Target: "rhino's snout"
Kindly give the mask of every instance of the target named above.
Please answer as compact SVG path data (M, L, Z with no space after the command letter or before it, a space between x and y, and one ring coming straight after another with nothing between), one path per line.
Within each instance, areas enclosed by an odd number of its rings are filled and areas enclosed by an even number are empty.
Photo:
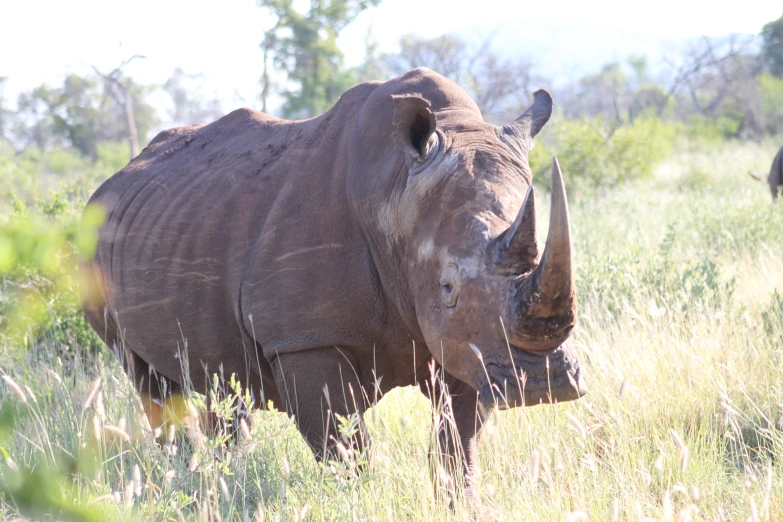
M486 374L490 381L482 385L479 394L479 398L483 404L497 404L498 408L505 409L513 407L555 403L575 400L586 394L587 390L582 374L579 358L569 342L558 347L542 352L530 352L512 346L510 350L513 357L513 366L508 357L501 361L486 362Z

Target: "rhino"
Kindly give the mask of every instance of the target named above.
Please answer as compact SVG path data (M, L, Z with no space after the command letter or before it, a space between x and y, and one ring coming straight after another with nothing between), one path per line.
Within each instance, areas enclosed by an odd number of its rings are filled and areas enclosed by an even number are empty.
M767 180L771 193L773 201L777 199L780 187L783 187L783 148L781 148L776 155L773 161ZM749 173L755 180L762 181L761 177L756 171L749 171Z
M187 126L161 132L137 157L98 188L87 205L100 205L106 212L93 256L82 267L90 286L83 307L90 325L119 358L142 399L142 405L153 430L171 422L163 413L167 397L188 391L208 393L211 374L233 375L254 396L253 406L289 413L318 460L340 452L337 443L361 450L369 441L364 428L348 439L337 430L337 416L362 415L377 397L396 387L416 385L434 402L442 405L434 456L468 474L484 419L491 410L570 401L587 393L579 358L569 338L577 322L574 271L566 193L558 163L553 157L551 207L546 244L537 241L535 199L527 152L554 109L551 95L543 90L535 91L532 105L513 123L500 127L485 122L477 105L457 84L428 69L419 67L387 82L367 82L347 90L330 111L309 120L289 121L248 109L237 110L208 125Z

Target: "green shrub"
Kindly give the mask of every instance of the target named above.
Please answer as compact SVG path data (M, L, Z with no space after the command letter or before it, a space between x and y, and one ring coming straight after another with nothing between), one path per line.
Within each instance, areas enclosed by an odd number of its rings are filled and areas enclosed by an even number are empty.
M69 213L76 215L83 207L87 199L102 181L123 168L128 163L129 151L127 143L104 142L97 146L97 159L93 162L70 149L54 149L44 152L35 147L29 147L19 154L15 154L9 146L0 144L0 217L7 216L13 211L11 202L19 200L28 208L37 208L48 214ZM55 207L43 208L54 203Z
M48 166L51 172L60 176L70 175L71 173L86 170L90 164L89 160L81 155L73 149L54 149L46 155L45 162Z
M783 132L783 78L779 78L767 73L763 73L758 77L763 106L763 113L766 119L765 123L767 132L772 135Z
M699 115L694 115L689 118L687 123L678 124L678 133L696 146L701 146L718 143L725 140L736 138L740 132L741 122L737 119L726 116L722 116L714 118L709 118Z
M633 179L646 179L652 176L654 168L671 153L674 144L675 134L674 128L658 119L638 119L633 124L621 126L610 138L608 144L609 182L620 182Z
M531 167L539 180L547 180L551 156L557 155L562 169L569 176L569 192L577 193L587 188L612 186L630 180L650 178L657 165L671 153L675 136L675 128L658 119L639 119L632 123L620 126L607 138L599 128L598 123L564 120L557 122L548 140L534 147L530 155Z
M93 254L97 237L97 229L104 219L104 212L98 207L88 209L82 218L64 212L68 206L61 194L55 194L52 198L40 204L44 215L23 211L15 213L0 228L0 338L18 339L30 332L35 336L46 334L62 341L63 346L77 345L85 347L97 347L97 342L90 333L80 311L80 290L76 267L80 259Z

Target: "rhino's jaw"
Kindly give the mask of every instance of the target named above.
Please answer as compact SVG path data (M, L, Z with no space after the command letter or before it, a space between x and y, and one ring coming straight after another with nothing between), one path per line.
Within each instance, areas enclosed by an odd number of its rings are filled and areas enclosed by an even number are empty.
M509 350L513 356L513 365L509 363L508 356L499 361L485 361L486 376L479 392L479 400L486 405L506 409L513 407L564 402L578 399L587 393L587 389L583 381L579 357L569 342L550 350L539 352L526 351L512 346Z

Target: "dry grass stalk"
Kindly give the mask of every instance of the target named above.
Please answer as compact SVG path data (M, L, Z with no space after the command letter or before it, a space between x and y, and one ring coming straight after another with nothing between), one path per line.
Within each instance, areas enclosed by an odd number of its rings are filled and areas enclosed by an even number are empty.
M687 468L689 454L689 450L683 439L679 435L674 428L671 428L670 431L672 438L673 443L678 447L679 451L679 468L680 472L685 472Z

